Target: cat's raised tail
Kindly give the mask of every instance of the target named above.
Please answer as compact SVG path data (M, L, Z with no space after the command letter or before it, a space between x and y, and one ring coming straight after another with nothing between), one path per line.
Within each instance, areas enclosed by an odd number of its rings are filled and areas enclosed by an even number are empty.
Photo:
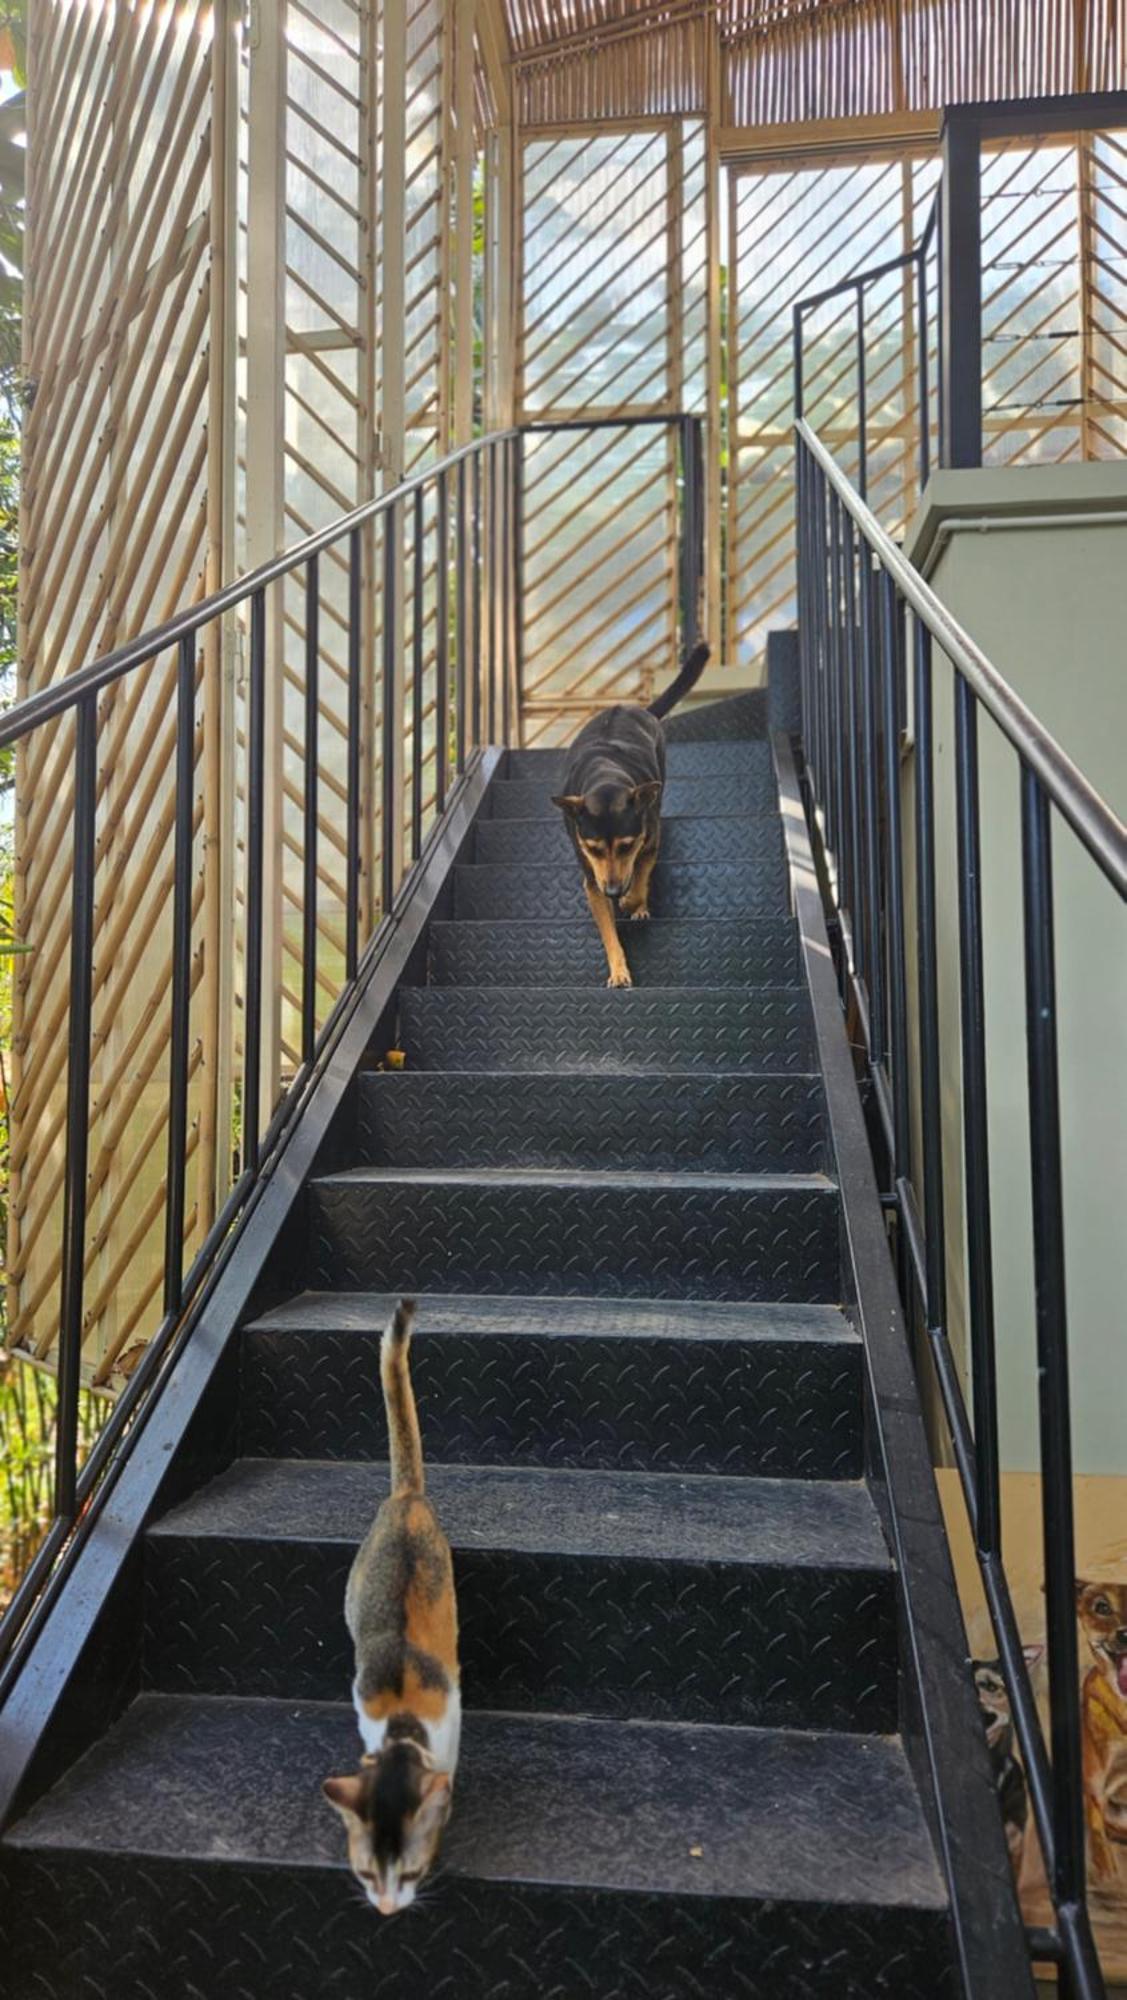
M389 1432L392 1497L424 1492L425 1480L420 1432L409 1366L409 1349L416 1316L416 1300L402 1297L381 1339L381 1375Z

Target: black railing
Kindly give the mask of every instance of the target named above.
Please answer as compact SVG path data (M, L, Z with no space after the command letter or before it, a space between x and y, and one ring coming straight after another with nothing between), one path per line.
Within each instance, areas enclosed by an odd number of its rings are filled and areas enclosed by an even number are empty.
M897 1226L902 1288L926 1332L1013 1711L1056 1916L1056 1931L1030 1938L1035 1955L1059 1960L1064 1991L1081 2000L1104 1995L1087 1908L1077 1635L1052 882L1052 821L1059 814L1121 899L1127 899L1127 831L904 557L806 422L798 421L797 447L799 627L807 804L826 868L843 994L855 1007L876 1112L886 1205ZM1026 1020L1051 1752L1046 1748L1002 1558L991 1202L987 1137L987 1051L983 961L978 722L983 709L1013 748L1020 772ZM948 1049L941 1029L937 947L933 646L953 669L961 1049ZM941 1109L941 1078L961 1065L972 1421L949 1334ZM915 744L914 869L918 1036L910 1038L900 754L910 613ZM922 1206L913 1159L914 1132L922 1170Z
M69 1020L53 1514L49 1527L0 1624L0 1698L12 1682L197 1313L261 1180L299 1117L324 1052L378 942L362 936L363 773L362 769L363 631L366 593L378 611L382 746L380 786L368 805L380 854L378 925L393 920L422 856L438 833L454 787L480 746L512 741L519 717L523 556L523 438L540 424L501 431L471 443L163 624L14 706L0 722L0 748L23 742L62 717L74 716ZM170 1068L161 1319L85 1461L79 1464L78 1437L86 1266L100 697L174 648L177 658L174 799ZM188 1269L184 1263L188 1126L195 744L201 636L232 612L250 618L245 767L245 958L239 1176ZM266 716L270 676L282 674L281 650L268 639L271 592L288 577L304 584L304 736L302 755L303 878L300 1064L280 1102L263 1109L261 1078L267 972L263 958L265 894L277 858L266 850ZM339 550L347 566L347 692L344 797L344 978L327 1021L317 1022L320 629L325 605L321 560ZM615 431L654 420L671 428L679 455L678 587L683 643L695 639L703 572L701 420L608 418ZM424 844L424 674L434 671L434 822ZM402 643L403 527L413 529L409 573L410 641ZM409 768L399 770L399 751L411 734ZM434 660L423 643L429 614Z
M899 272L910 274L912 315L914 330L918 441L917 447L919 489L927 484L931 465L931 416L932 400L929 363L928 265L941 243L940 203L937 195L918 243L908 250L851 275L796 302L792 314L794 409L796 422L805 418L808 382L807 359L807 323L811 315L834 300L852 294L854 302L853 342L856 374L857 488L861 498L867 501L869 484L869 420L868 397L869 365L866 306L868 293L883 280Z

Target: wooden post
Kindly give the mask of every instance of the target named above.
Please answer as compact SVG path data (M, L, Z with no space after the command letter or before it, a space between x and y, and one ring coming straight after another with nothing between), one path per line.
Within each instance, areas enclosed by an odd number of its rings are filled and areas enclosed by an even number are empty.
M472 435L474 378L473 265L475 144L474 137L474 78L475 0L453 0L455 39L452 81L448 64L446 96L453 94L456 126L455 185L456 230L454 268L453 445L467 443Z
M384 461L380 422L380 392L383 331L378 311L381 277L381 135L379 110L382 56L379 11L374 2L362 10L361 28L359 182L359 323L358 400L356 414L357 502L376 497ZM379 553L374 526L368 523L362 534L361 727L360 786L360 936L364 940L374 928L376 879L375 755L379 648L376 589Z
M237 862L237 689L241 676L243 630L239 613L224 619L220 647L218 774L220 840L218 898L221 922L217 960L219 992L217 1018L215 1195L218 1208L225 1200L232 1181L233 1154L232 1131L239 1015L236 1004ZM239 24L234 7L229 24L226 99L226 267L224 275L223 425L222 434L222 568L224 580L234 577L238 563L236 490L239 440L237 423L238 301L239 271L237 202L241 113L239 105Z
M407 75L406 0L384 0L383 33L382 265L383 282L381 455L385 490L403 477L406 454L405 408L406 104ZM379 706L391 702L391 729L383 731L383 742L392 746L390 824L383 825L383 840L390 845L391 881L398 884L403 866L404 691L403 530L399 519L394 571L400 586L395 593L392 686L382 688ZM377 575L382 572L382 551L376 550Z
M285 0L253 0L249 40L247 245L246 556L250 569L270 558L284 546L285 316L285 150L286 82ZM280 1082L282 880L277 860L281 845L282 715L284 622L280 586L269 592L266 640L264 851L262 1025L260 1087L263 1124L269 1121Z
M234 648L237 643L237 620L228 617L205 634L202 768L204 861L201 1115L196 1210L200 1232L206 1233L229 1189L231 1159L229 1128L233 1094L235 845L234 762ZM238 98L238 19L230 0L217 0L213 63L211 251L206 591L218 589L234 572L236 443Z
M718 23L714 12L710 10L704 23L706 71L706 249L707 265L705 550L705 632L718 664L728 659L724 643L722 557L722 339L721 244L723 225L720 191L721 164L718 141L722 109L722 75Z

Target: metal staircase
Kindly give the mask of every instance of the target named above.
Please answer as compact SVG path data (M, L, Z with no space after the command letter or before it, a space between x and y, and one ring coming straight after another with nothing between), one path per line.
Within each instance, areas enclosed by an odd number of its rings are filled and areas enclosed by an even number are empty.
M789 738L767 738L763 697L720 705L673 726L655 921L627 932L635 990L609 993L552 792L560 753L506 752L443 879L394 1001L384 1009L247 1314L193 1415L175 1473L114 1600L118 1718L100 1733L73 1717L0 1849L0 1976L11 1996L274 2000L419 1994L503 2000L704 2000L920 2000L962 1992L972 1956L1006 1982L974 1989L1013 2000L1031 1989L961 1650L960 1630L915 1394L859 1337L859 1213L872 1243L882 1231L839 1014L808 983L819 951ZM442 1874L410 1915L381 1924L355 1895L319 1779L357 1754L342 1590L353 1551L387 1485L376 1346L393 1292L422 1294L415 1372L431 1487L455 1548L469 1716ZM930 1571L913 1612L905 1534ZM932 1662L922 1677L911 1634L924 1614ZM389 1047L405 1052L403 1071L379 1067ZM852 1211L838 1183L851 1158Z

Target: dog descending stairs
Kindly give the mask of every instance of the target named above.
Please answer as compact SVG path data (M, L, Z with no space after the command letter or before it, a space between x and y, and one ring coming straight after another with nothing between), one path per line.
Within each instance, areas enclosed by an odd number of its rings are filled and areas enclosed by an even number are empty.
M401 1073L364 1071L353 1081L352 1163L311 1183L294 1293L241 1333L231 1465L150 1526L143 1555L142 1689L117 1721L12 1828L3 1849L6 1993L129 2000L696 2000L917 2000L955 1993L945 1885L900 1737L894 1568L863 1471L862 1347L841 1307L840 1214L788 884L772 750L757 703L743 700L671 728L663 842L650 924L625 928L635 990L611 991L552 792L560 753L511 752L484 800L471 860L456 867L450 915L429 928L429 983L400 994ZM384 1923L360 1902L319 1780L356 1760L342 1591L353 1550L387 1484L376 1349L393 1293L421 1295L414 1367L431 1489L456 1552L467 1723L444 1868L413 1911Z

